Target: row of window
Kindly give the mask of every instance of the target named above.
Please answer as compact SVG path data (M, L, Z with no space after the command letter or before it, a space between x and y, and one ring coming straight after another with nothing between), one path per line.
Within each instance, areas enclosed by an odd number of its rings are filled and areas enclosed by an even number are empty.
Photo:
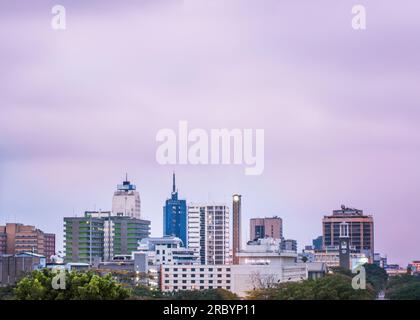
M215 270L213 269L217 269L217 272L222 272L223 270L223 268L209 268L208 269L209 272L213 272ZM195 269L199 269L200 272L204 272L206 268L190 268L191 272L195 272L197 270ZM187 268L173 268L174 273L175 272L179 270L177 269L181 269L181 271L186 272L187 270ZM231 268L226 268L226 272L230 272L231 270ZM166 267L164 271L170 271L170 269Z
M167 284L171 283L171 281L166 279L164 283ZM221 280L217 280L217 284L221 284L224 282ZM207 283L209 284L213 284L213 280L208 280ZM191 280L190 282L191 284L195 284L196 282L196 280ZM200 285L201 284L203 284L206 282L203 280L199 280ZM173 280L172 283L177 284L178 284L178 280ZM182 283L185 284L187 283L187 280L182 280ZM229 280L224 281L228 284L229 284L232 282Z

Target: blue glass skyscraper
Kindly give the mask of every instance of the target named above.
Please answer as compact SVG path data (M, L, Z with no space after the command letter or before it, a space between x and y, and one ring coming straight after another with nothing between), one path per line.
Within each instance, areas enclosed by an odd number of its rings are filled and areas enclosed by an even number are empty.
M178 190L176 189L175 178L175 174L173 174L173 184L171 198L166 200L165 205L163 208L163 231L164 235L176 236L180 238L185 246L187 245L187 215L186 200L178 200Z

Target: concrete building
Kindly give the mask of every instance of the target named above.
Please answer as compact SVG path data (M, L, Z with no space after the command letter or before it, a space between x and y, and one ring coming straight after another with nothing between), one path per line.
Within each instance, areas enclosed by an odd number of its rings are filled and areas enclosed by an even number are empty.
M280 245L281 241L277 239L266 238L248 242L246 248L237 253L238 265L232 265L232 291L240 296L245 296L246 292L261 288L270 287L278 283L284 282L305 280L308 276L306 263L297 263L297 252L282 250Z
M286 251L298 252L297 251L297 242L296 240L288 239L281 239L280 244L281 250Z
M132 252L137 250L137 246L139 241L150 236L150 221L146 220L133 218L119 214L115 216L110 212L105 212L87 211L84 216L90 216L94 218L101 218L104 222L104 261L111 261L115 255L130 255Z
M283 239L283 225L281 217L274 216L276 217L262 218L254 218L250 219L250 240L254 240L269 237L275 239Z
M181 239L184 245L188 244L187 243L187 209L186 200L182 200L178 198L178 191L176 187L175 174L173 174L173 180L171 198L166 200L165 205L163 208L163 235L168 236L173 236L177 237Z
M229 210L228 206L222 203L208 203L204 204L190 204L188 207L188 234L187 239L189 248L194 250L199 258L200 263L204 265L218 265L230 263L229 251L230 247L230 235L229 231L230 227Z
M307 262L306 265L307 265L308 275L308 279L310 279L315 280L323 277L327 274L328 270L327 264L322 262Z
M166 236L162 237L154 237L142 239L138 245L137 252L142 252L146 254L148 258L148 265L153 266L157 266L170 264L177 265L191 265L199 263L198 257L195 250L184 247L181 239L173 236Z
M233 202L232 207L233 215L232 213L233 219L233 235L232 240L233 238L232 249L232 263L235 264L239 264L237 254L241 249L241 212L242 208L241 199L241 195L237 194L236 194L234 195L233 196Z
M250 242L245 249L237 253L238 265L191 265L185 266L165 265L161 265L161 277L160 286L162 291L167 292L182 290L193 290L214 289L221 288L229 290L241 296L245 296L247 292L251 290L269 286L286 281L300 281L307 278L307 268L305 264L300 263L296 263L297 253L281 251L279 242L272 239L262 239L256 242Z
M337 247L334 249L319 251L315 251L313 254L313 259L310 260L313 262L322 262L326 264L328 268L341 266L340 265L339 248ZM349 260L350 268L352 269L359 265L369 262L369 258L363 253L350 252L349 256Z
M100 262L94 265L95 270L99 272L102 276L112 272L113 277L117 279L119 283L131 286L140 285L138 284L149 286L153 288L158 288L158 269L148 265L148 260L147 253L143 252L134 252L130 255L116 255L112 261Z
M318 236L317 238L312 240L312 248L315 250L322 250L323 246L323 238L322 236Z
M95 259L104 260L104 219L100 218L95 218L86 213L84 217L64 217L64 240L65 262L79 262L92 264Z
M15 254L6 254L0 255L0 286L12 285L14 284L27 274L35 270L41 269L46 267L46 257L42 255L30 252L22 252Z
M22 252L30 252L37 253L46 257L47 257L48 262L51 256L55 255L55 235L50 233L45 233L33 226L20 224L21 223L8 223L4 226L0 226L0 254L14 254Z
M349 244L351 248L354 248L355 252L366 254L373 263L374 245L374 226L373 217L370 215L364 215L362 210L347 207L343 205L340 210L333 210L333 214L329 216L324 216L322 223L323 225L323 248L331 246L338 246L340 243L339 234L340 236L340 224L344 222L349 224Z
M160 270L160 287L163 292L169 292L183 290L194 290L215 289L220 288L230 290L232 291L231 269L231 265L186 265L182 266L172 265L161 265Z
M114 192L112 203L112 214L115 216L119 216L119 215L131 217L132 218L141 219L141 202L139 193L136 189L136 185L132 184L128 181L128 177L126 175L126 179L121 185L117 185L117 191Z
M65 262L78 262L93 263L95 258L104 261L111 261L115 255L128 255L137 250L137 246L139 241L150 236L150 221L134 218L120 214L114 216L112 212L108 211L86 211L84 217L74 218L64 218L65 226L65 232L64 236L66 257ZM89 228L92 222L93 228Z

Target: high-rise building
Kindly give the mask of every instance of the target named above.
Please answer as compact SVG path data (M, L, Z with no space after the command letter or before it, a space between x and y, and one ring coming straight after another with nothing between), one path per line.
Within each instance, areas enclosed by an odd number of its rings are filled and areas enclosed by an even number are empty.
M282 219L276 216L275 217L263 218L254 218L250 219L250 240L254 240L269 237L275 239L282 239L283 235L282 224Z
M229 207L222 203L208 203L204 204L190 204L188 207L188 248L195 250L201 264L215 265L226 264L230 263L229 254L230 244L229 221Z
M126 175L126 179L121 185L117 185L117 191L114 192L112 204L112 214L116 216L121 215L139 219L141 218L141 205L140 196L138 191L136 191L136 185L132 184L128 181L128 177Z
M241 195L236 194L234 195L233 196L233 207L232 205L233 211L233 244L232 248L233 264L237 264L239 263L239 259L236 254L240 251L241 247Z
M64 217L64 240L65 262L80 262L92 264L96 260L98 259L102 261L104 258L104 218L95 218L88 214L82 217Z
M372 262L373 261L374 247L374 226L373 217L370 215L364 215L362 210L348 208L343 205L340 210L334 210L332 215L323 217L323 247L326 249L339 246L340 242L340 224L345 221L349 226L349 243L351 252L366 254Z
M49 262L51 256L55 254L55 235L53 234L45 233L33 226L25 225L18 223L8 223L4 226L0 226L0 254L15 254L25 252L30 252L39 254L45 256Z
M176 188L175 178L175 174L173 174L173 182L172 189L171 198L166 200L165 205L163 208L163 234L169 236L174 236L180 238L183 242L184 246L187 242L187 211L186 200L182 200L178 199L178 191Z
M110 211L86 211L82 221L89 221L85 219L95 219L92 221L101 221L102 225L98 226L102 231L103 236L101 244L103 248L102 254L94 251L93 257L100 257L101 260L106 261L112 261L115 255L131 255L132 252L137 250L137 246L139 241L150 236L150 221L146 220L133 218L121 215L114 216ZM66 231L65 236L66 245L68 239L72 244L72 249L68 251L75 252L76 250L80 252L87 251L78 246L78 242L72 241L75 236L73 232L68 235ZM76 256L73 254L72 260L67 259L68 261L77 262L87 262L83 255ZM86 227L79 228L79 232L85 232ZM97 239L92 236L92 241L96 243ZM74 227L70 227L71 230L74 231ZM87 244L83 240L82 245ZM89 262L91 261L90 254L89 256ZM84 238L79 236L79 238L87 240ZM79 258L82 260L75 260Z

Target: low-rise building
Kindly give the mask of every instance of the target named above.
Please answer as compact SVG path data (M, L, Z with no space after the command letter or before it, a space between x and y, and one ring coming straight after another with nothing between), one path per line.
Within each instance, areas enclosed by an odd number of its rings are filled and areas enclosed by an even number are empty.
M19 224L21 223L8 223L4 226L0 226L0 254L7 254L11 255L23 252L33 252L45 256L49 262L51 256L55 255L55 234L45 233L34 226Z
M24 276L35 270L41 269L46 267L46 258L45 256L30 252L23 252L11 255L9 254L4 255L0 255L0 285L13 285L18 281Z
M301 263L296 263L297 253L293 251L282 251L280 245L280 240L269 238L254 241L250 241L245 248L237 253L239 264L233 265L162 265L160 268L161 272L160 285L162 291L167 292L180 290L209 289L214 289L221 288L229 290L241 296L246 296L248 292L252 290L271 286L281 282L294 281L299 281L307 279L307 268L305 264Z
M138 245L137 252L147 252L149 265L153 265L155 266L171 264L178 265L194 265L199 263L199 257L197 254L196 250L189 248L185 248L181 239L173 236L165 236L163 237L155 237L145 238L140 241Z

